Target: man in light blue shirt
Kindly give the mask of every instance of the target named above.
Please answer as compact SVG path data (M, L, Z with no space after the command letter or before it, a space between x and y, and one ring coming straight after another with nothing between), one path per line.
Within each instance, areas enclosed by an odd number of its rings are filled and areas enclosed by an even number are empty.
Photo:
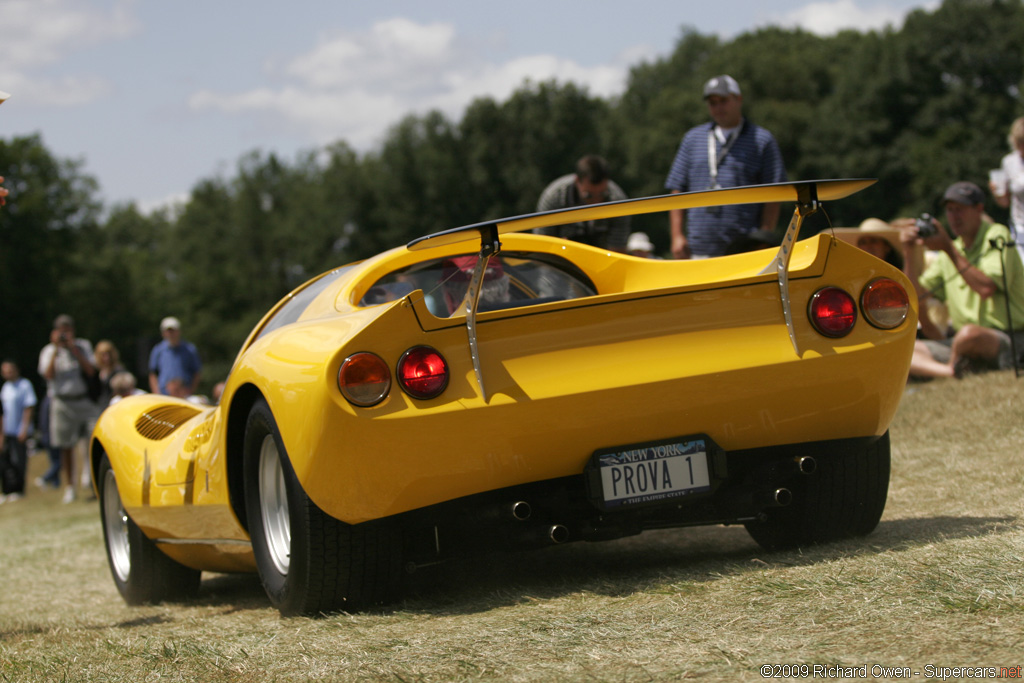
M201 369L201 361L194 345L182 339L180 322L174 317L166 317L161 322L160 328L163 340L152 349L149 362L149 381L151 392L170 396L167 386L171 380L180 380L185 388L188 396L194 394L198 387Z
M3 426L0 447L8 456L10 477L5 473L3 484L3 496L0 496L0 501L15 501L23 496L28 455L27 440L32 432L32 415L37 402L35 391L30 381L20 376L20 368L14 360L6 359L0 365L0 371L5 382L0 390L0 401L3 407Z

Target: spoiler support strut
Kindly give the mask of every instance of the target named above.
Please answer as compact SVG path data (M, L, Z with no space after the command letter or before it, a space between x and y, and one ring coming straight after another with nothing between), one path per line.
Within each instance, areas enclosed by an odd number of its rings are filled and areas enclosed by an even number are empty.
M501 248L497 224L491 224L482 228L480 232L481 244L479 256L465 297L466 323L470 353L476 378L484 403L488 403L489 397L486 390L482 372L477 335L476 320L478 306L487 266L491 258L499 253Z
M767 273L773 269L777 271L780 293L780 297L788 333L796 355L800 357L800 350L797 341L792 316L791 305L788 288L788 269L794 245L805 217L810 215L817 211L819 207L816 184L797 185L797 192L798 196L794 213L774 259L760 272Z

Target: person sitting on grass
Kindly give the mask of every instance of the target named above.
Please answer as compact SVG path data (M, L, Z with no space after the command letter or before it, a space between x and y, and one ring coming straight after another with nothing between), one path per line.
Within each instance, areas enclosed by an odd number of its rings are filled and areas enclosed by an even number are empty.
M1012 348L1024 349L1024 270L1008 227L993 222L985 215L982 190L971 182L955 182L942 195L946 218L956 238L952 240L938 220L932 219L933 235L921 236L915 219L901 219L893 224L901 230L906 274L914 284L921 302L933 297L944 302L948 309L953 333L950 337L925 315L921 316L921 331L925 338L916 342L910 370L911 377L960 377L966 371L1013 368L1018 361L1013 357ZM919 274L916 260L910 257L915 245L920 245L941 252L923 272Z

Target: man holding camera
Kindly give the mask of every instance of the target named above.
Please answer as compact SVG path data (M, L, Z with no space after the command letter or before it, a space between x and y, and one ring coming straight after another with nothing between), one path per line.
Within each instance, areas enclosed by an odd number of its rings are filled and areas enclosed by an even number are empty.
M933 297L945 303L949 311L952 336L935 325L925 314L921 315L921 333L926 338L917 340L910 370L911 377L960 377L965 370L1014 368L1014 352L1024 349L1024 269L1007 226L991 222L983 210L984 195L977 185L962 180L949 186L942 197L946 218L956 239L952 239L935 218L902 219L893 223L901 230L906 274L915 285L920 301ZM915 243L939 252L923 273L919 273L914 259L909 257Z
M73 448L80 439L89 436L99 414L99 408L89 396L89 380L97 373L91 343L85 339L76 338L73 318L67 315L60 315L55 319L49 342L40 353L38 371L47 381L47 390L51 398L50 441L51 446L60 449L62 468L68 481L64 495L64 502L68 503L75 499Z

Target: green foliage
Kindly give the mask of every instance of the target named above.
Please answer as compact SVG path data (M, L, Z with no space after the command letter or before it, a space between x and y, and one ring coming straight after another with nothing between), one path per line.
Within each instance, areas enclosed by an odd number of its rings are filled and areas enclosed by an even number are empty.
M505 102L478 98L456 122L437 112L409 116L392 128L379 148L360 156L342 141L289 160L254 151L240 160L234 178L199 179L185 205L145 216L133 206L114 206L101 221L94 180L81 173L81 162L54 160L38 136L0 141L0 170L12 195L0 212L0 315L5 322L0 351L32 369L56 313L74 314L83 337L114 340L128 365L142 377L161 317L176 314L208 363L204 391L225 374L246 334L274 302L305 280L328 269L403 244L417 236L478 221L532 212L546 183L570 171L580 155L598 152L610 161L614 178L630 196L662 195L669 166L684 131L708 119L700 88L707 78L726 72L744 87L744 113L777 136L791 179L878 177L879 185L827 208L833 225L855 225L870 215L884 218L938 211L937 199L950 181L968 179L985 186L986 175L1006 151L1006 133L1013 118L1022 115L1024 9L1020 0L947 0L935 11L915 10L899 30L842 33L825 39L797 29L763 28L726 41L683 26L673 53L632 67L625 92L611 101L595 97L574 83L526 82ZM655 214L634 220L663 251L667 246L667 217ZM817 216L808 231L824 229L828 220ZM1006 212L992 204L988 212L1005 221Z
M53 318L63 312L74 313L75 304L86 302L92 294L81 286L92 275L83 253L90 251L97 232L98 204L94 198L96 182L79 172L81 162L56 160L48 151L39 135L0 141L0 173L10 194L0 213L0 318L3 322L3 333L0 337L0 354L16 359L26 376L33 377L40 349L47 343ZM82 334L91 327L84 319L77 322Z

